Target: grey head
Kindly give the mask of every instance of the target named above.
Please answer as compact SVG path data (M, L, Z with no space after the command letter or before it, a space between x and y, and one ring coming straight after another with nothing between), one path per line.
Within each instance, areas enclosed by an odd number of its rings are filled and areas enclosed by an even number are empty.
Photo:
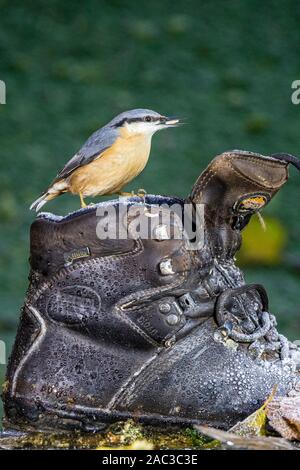
M104 127L108 127L118 129L125 127L129 132L136 133L146 133L153 134L158 130L170 127L175 127L179 123L179 119L174 117L168 117L160 114L152 110L146 109L133 109L122 113L117 116Z

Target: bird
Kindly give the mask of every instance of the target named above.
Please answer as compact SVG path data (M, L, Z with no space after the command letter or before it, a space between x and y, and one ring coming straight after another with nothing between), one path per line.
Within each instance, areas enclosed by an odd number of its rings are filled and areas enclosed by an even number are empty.
M167 117L152 110L144 109L133 109L120 114L103 127L94 132L75 155L71 158L57 175L48 188L40 197L31 204L30 210L35 209L37 213L47 202L67 192L80 196L81 208L87 207L84 197L118 194L122 196L132 194L123 192L123 187L140 174L146 165L150 154L152 137L157 131L171 127L176 127L179 123L179 119L174 117Z

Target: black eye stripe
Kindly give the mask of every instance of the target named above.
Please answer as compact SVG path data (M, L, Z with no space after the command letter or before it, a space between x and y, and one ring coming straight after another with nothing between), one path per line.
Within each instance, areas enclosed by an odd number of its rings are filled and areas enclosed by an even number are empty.
M114 127L120 127L125 123L126 119L127 118L124 118L118 122L115 124L114 123Z
M158 120L162 120L162 118L148 115L148 116L133 118L124 118L114 125L114 127L121 127L125 122L129 123L140 122L153 122Z

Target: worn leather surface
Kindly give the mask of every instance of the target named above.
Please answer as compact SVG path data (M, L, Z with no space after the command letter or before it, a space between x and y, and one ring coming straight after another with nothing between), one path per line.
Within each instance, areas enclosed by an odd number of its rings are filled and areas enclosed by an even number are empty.
M216 157L198 179L186 200L148 195L144 201L135 198L96 205L62 218L41 214L31 226L30 284L8 370L4 398L6 426L58 427L96 429L104 422L133 417L152 423L204 423L227 428L259 407L277 384L279 395L286 395L298 381L297 363L292 359L287 343L277 333L274 319L262 311L265 306L258 292L251 290L236 295L234 290L245 284L242 272L235 266L233 258L241 243L240 231L249 221L252 214L267 204L287 180L287 162L246 152L232 151ZM125 206L138 205L144 218L154 208L158 211L166 211L174 204L183 209L185 203L192 204L195 215L199 205L204 204L204 246L191 251L188 233L182 239L140 238L121 240L99 240L96 233L97 224L105 222L96 214L99 208L114 206L119 211ZM215 314L220 294L233 291L221 317ZM234 334L244 338L259 336L259 331L268 332L254 341L233 341ZM176 218L173 214L171 226L177 227Z

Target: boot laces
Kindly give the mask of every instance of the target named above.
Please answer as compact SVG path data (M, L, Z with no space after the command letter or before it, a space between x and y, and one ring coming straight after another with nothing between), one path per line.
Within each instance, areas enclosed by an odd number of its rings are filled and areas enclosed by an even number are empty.
M277 356L280 360L287 361L291 360L291 343L286 339L284 335L278 333L276 326L277 322L275 316L268 311L268 298L265 289L260 284L251 284L225 290L219 297L216 306L216 321L223 338L229 338L235 342L248 344L249 350L254 356L259 358Z

